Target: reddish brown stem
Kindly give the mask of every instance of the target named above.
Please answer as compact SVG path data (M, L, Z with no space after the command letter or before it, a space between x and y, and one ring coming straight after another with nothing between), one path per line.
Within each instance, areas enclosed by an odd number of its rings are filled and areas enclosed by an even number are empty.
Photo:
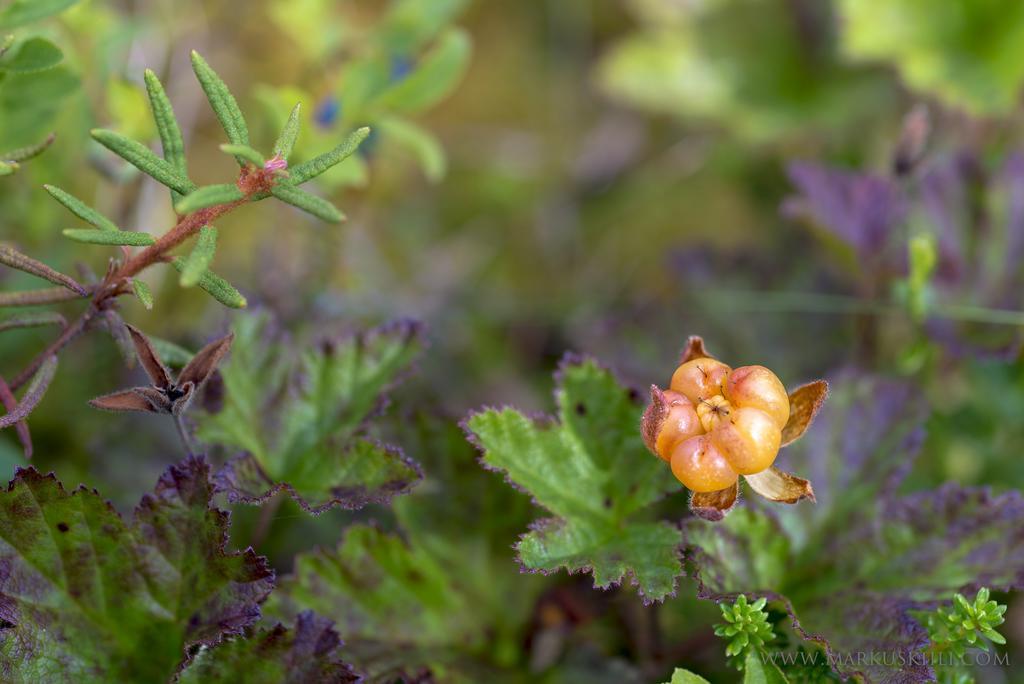
M33 358L30 362L9 384L10 390L15 391L29 381L47 358L58 353L77 336L82 333L95 314L95 309L91 306L71 325L65 329L59 337Z
M107 306L110 300L131 291L126 285L126 281L152 265L166 260L168 252L183 243L217 218L252 200L254 196L260 196L268 192L275 179L270 170L248 167L239 174L238 186L245 194L243 198L232 202L202 209L180 217L175 225L152 245L127 260L104 278L103 282L93 290L93 296L89 306L73 324L33 359L10 383L10 389L16 390L27 382L41 366L49 356L57 354L68 344L84 331L91 320ZM37 300L31 303L42 303Z
M30 433L26 422L23 419L14 425L16 431L23 448L26 458L31 458L33 450ZM1 376L0 378L0 402L6 409L8 413L12 412L17 408L18 404L17 399L10 388Z
M127 261L107 279L111 283L132 277L151 265L162 260L167 252L181 244L194 235L202 228L221 216L249 201L247 197L227 204L218 205L197 211L180 218L174 227L162 236L153 244Z

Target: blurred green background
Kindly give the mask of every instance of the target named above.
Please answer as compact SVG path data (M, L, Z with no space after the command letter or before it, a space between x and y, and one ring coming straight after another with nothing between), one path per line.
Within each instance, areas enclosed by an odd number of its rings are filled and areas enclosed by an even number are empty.
M427 323L431 345L414 375L394 393L392 414L379 430L401 435L418 410L459 418L477 405L511 404L530 410L550 410L551 375L564 351L593 353L635 387L665 382L686 336L699 333L726 361L769 364L789 386L853 365L908 377L934 402L928 440L907 486L924 488L948 480L1006 488L1024 487L1024 367L1017 352L1021 318L988 322L990 312L1021 310L1017 262L1000 263L1002 288L965 275L990 273L994 234L1012 242L1014 210L1024 188L999 179L1020 143L1024 3L1008 0L534 0L526 3L453 0L157 0L113 2L82 0L56 18L11 29L19 41L40 34L64 49L63 65L41 73L8 74L0 83L0 150L31 144L56 131L56 144L0 183L3 237L60 269L80 261L102 273L107 259L58 238L71 219L41 188L56 183L108 214L126 229L163 233L174 221L167 193L88 139L96 125L155 142L141 75L148 66L162 78L183 126L193 180L202 185L231 178L233 162L217 150L222 134L189 70L189 50L199 50L238 96L257 143L267 148L296 100L305 108L298 155L308 158L363 124L375 128L361 155L321 178L318 189L347 211L347 224L331 227L280 203L246 207L222 221L216 269L244 293L253 307L272 311L297 344L407 316ZM170 424L148 416L97 414L85 401L138 379L139 371L126 371L111 337L98 330L70 348L41 408L32 416L37 468L56 471L65 483L98 486L124 511L181 452ZM886 246L920 234L942 247L948 234L961 271L926 270L924 284L909 277L904 250L893 268L878 267L824 217L780 211L797 189L787 167L797 160L888 178L906 114L919 102L929 107L932 129L925 166L967 168L937 215L924 188L911 189L906 219L881 236ZM509 546L520 528L512 524L497 543L535 621L582 594L588 607L568 637L566 663L595 649L633 664L592 676L644 682L643 643L628 643L587 621L595 609L645 624L635 596L592 597L587 578L519 578ZM152 312L126 297L121 314L146 331L196 350L238 316L158 269L149 280L158 303ZM256 509L236 510L234 543L244 547L259 532L260 549L284 572L294 552L334 541L353 518L393 519L386 508L310 518L286 501L261 523ZM721 667L721 647L709 633L715 607L696 603L685 584L659 617L694 669ZM50 331L6 332L0 339L3 373L12 372L46 342ZM0 465L9 476L24 460L11 433L0 434ZM1005 633L1024 644L1024 607L1016 605ZM430 473L450 456L416 452L414 441L407 449ZM2 271L4 290L32 282ZM667 515L683 515L685 500L665 503Z

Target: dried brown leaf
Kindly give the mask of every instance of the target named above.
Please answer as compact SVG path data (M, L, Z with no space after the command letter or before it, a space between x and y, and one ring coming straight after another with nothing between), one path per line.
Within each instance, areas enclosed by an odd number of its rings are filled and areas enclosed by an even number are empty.
M209 378L222 358L229 350L234 339L234 332L210 343L200 350L184 368L178 378L178 385L182 387L187 383L191 383L198 388Z
M155 387L165 389L171 387L173 383L169 372L162 362L149 340L143 333L133 326L126 324L136 350L137 355L144 369Z
M706 351L703 339L699 336L690 336L681 354L679 362L680 365L692 360L702 358L714 358Z
M120 412L131 411L153 413L159 413L142 390L148 390L152 388L134 388L113 393L92 399L88 403L95 408L110 411Z
M714 522L721 521L734 506L738 498L739 487L738 481L730 487L718 491L701 493L697 492L692 493L690 501L690 509L693 514L703 519Z
M655 385L651 385L651 401L644 413L641 422L641 432L645 445L653 454L657 455L656 448L657 437L660 432L669 410L669 403L662 390Z
M813 489L809 481L784 472L774 467L771 467L760 473L744 476L753 490L769 500L782 503L793 504L803 499L815 500Z
M790 410L790 417L782 432L781 446L785 446L793 442L804 434L821 408L828 395L828 383L823 380L817 380L801 386L789 394Z

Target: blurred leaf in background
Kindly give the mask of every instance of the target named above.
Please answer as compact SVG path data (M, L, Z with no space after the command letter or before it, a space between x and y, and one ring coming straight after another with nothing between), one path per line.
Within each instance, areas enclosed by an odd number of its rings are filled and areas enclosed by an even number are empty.
M303 128L315 133L300 143L296 151L301 159L329 139L354 126L368 125L376 132L370 143L393 145L414 160L430 180L439 181L446 171L445 152L431 132L415 123L414 118L432 108L453 91L467 70L471 51L468 33L451 25L466 5L465 0L441 0L429 4L413 0L394 0L368 30L360 25L367 21L360 10L324 0L305 0L297 5L287 0L274 0L269 11L309 61L316 63L318 72L327 72L322 80L308 84L309 91L295 86L276 88L265 86L259 95L270 117L278 117L283 102L303 102ZM320 180L328 187L366 184L365 160L356 156ZM326 32L319 32L321 26L332 27ZM306 40L311 33L317 40Z
M1024 63L1020 58L1020 46L1024 41L1024 5L1014 0L953 0L937 3L926 0L840 0L839 4L844 28L841 40L845 51L853 59L886 62L893 65L910 88L936 96L951 106L964 109L975 115L1006 114L1020 102L1020 91L1024 81Z

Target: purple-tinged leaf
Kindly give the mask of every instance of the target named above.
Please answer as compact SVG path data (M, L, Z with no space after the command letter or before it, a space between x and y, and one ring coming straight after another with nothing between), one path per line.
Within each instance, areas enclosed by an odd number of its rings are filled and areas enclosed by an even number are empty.
M0 678L6 681L89 682L168 681L185 661L191 646L211 646L251 625L259 616L259 606L273 586L273 574L265 560L250 550L226 553L228 514L212 507L208 465L192 458L169 468L159 480L153 493L145 496L128 524L97 492L81 487L69 494L52 474L45 476L32 469L19 469L6 491L0 493L0 619L9 625L0 632Z
M246 637L231 639L211 649L202 649L177 680L178 684L235 684L242 681L248 684L354 684L362 678L340 659L338 651L342 643L330 620L318 616L310 610L298 614L294 628L286 629L281 623L270 629L261 629Z
M788 169L789 177L800 194L787 200L783 208L784 213L792 218L807 219L827 230L856 251L860 259L869 264L878 264L880 259L886 255L890 239L906 216L905 202L897 186L885 177L859 174L809 163L791 163ZM895 265L903 269L902 261Z
M258 505L265 502L281 491L286 491L304 510L317 515L335 506L352 510L374 503L386 504L395 496L408 492L422 477L422 472L417 464L396 448L366 440L357 440L344 449L337 448L309 453L308 457L311 463L284 481L276 481L270 478L251 454L242 454L231 459L215 477L218 487L226 492L230 501Z
M21 420L14 425L19 440L22 445L26 459L30 459L33 452L33 448L31 436L26 420ZM0 403L8 413L17 409L17 399L6 382L3 377L0 377Z
M0 263L10 267L36 276L63 287L80 296L87 296L88 291L71 277L59 272L44 264L21 253L6 245L0 245Z
M303 508L316 514L334 506L358 508L372 502L384 502L405 491L422 478L418 466L396 449L361 438L366 420L383 406L383 395L410 366L423 344L421 326L405 321L339 341L332 340L293 357L288 346L268 340L266 317L248 317L237 321L233 355L221 370L225 388L224 407L216 414L202 416L199 437L246 453L229 462L217 480L233 501L260 503L278 491L288 491Z
M389 533L370 525L349 526L337 548L306 551L295 558L294 573L283 578L265 607L265 616L290 621L309 608L335 621L347 640L345 657L366 673L370 681L391 681L402 672L432 671L439 665L447 678L456 681L493 681L477 667L466 673L457 664L468 653L493 653L495 644L520 643L522 628L536 611L537 600L548 584L541 576L523 575L512 559L511 545L538 513L526 497L477 465L477 454L455 423L434 415L403 416L394 421L403 442L426 458L427 481L391 504L401 530Z
M0 430L9 427L22 421L31 413L41 400L54 376L57 368L57 357L53 355L45 360L36 372L25 391L23 396L15 408L9 409L7 413L0 417Z
M701 597L716 599L742 592L780 601L793 618L793 629L800 637L823 644L837 673L871 682L933 682L931 666L915 655L927 644L927 633L909 612L929 608L958 592L969 593L982 586L1006 590L1024 587L1024 499L1016 492L996 496L982 489L967 489L954 485L897 498L894 490L915 456L920 440L921 402L908 386L891 381L846 374L836 380L832 397L821 412L817 428L806 436L807 452L795 454L802 472L812 472L820 504L799 511L740 509L718 524L689 519L683 526L687 555L699 580ZM887 654L874 660L856 660L856 653Z

